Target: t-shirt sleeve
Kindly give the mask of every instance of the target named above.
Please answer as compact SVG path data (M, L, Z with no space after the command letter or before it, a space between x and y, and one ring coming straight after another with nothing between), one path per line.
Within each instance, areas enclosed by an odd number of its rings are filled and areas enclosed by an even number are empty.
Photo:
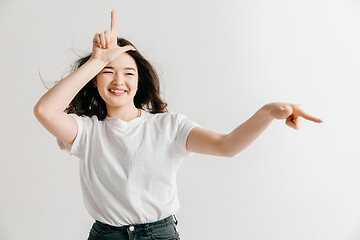
M58 138L56 138L58 146L59 146L61 150L63 150L67 152L71 155L73 155L81 159L84 159L87 149L86 149L89 144L88 141L90 133L90 130L92 126L92 119L87 116L79 116L73 113L70 113L69 116L73 117L76 121L78 127L78 131L74 141L72 145L69 144L65 142Z
M194 155L195 153L186 150L186 145L188 136L190 132L193 127L198 126L202 127L202 125L201 125L196 122L191 120L190 118L183 114L179 113L177 113L176 120L176 130L175 142L178 148L177 148L180 152L180 154L186 157L189 157Z

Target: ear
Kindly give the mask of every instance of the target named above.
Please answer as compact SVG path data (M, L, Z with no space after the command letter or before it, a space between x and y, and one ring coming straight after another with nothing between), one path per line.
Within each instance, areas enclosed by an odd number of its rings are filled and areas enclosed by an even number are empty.
M92 81L94 85L95 89L97 87L97 83L96 79L93 79Z

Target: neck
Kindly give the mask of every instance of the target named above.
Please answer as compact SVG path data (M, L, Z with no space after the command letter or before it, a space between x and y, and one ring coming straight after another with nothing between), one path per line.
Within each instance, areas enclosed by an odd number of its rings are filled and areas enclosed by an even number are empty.
M124 121L129 121L138 117L139 113L139 110L133 105L127 105L129 106L117 107L115 108L111 107L107 107L108 115L110 117L118 118Z

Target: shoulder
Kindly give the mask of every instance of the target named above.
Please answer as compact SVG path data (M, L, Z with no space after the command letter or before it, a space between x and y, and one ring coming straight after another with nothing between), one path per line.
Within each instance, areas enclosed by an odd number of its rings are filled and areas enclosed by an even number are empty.
M148 116L146 120L147 124L155 125L162 129L167 128L167 127L171 129L176 129L181 128L179 129L191 127L195 125L197 125L201 126L201 125L195 122L185 114L177 112L165 112L167 113L148 114L151 116Z
M68 115L73 117L75 118L90 119L94 121L99 121L97 115L88 116L86 115L81 115L74 113L68 113Z
M74 113L69 113L68 115L74 118L77 122L77 123L82 125L89 126L98 125L103 123L103 121L100 121L97 116L97 115L88 116L86 115L78 115Z
M151 113L147 112L146 121L145 119L144 124L149 126L153 129L158 129L164 130L166 129L170 131L176 129L178 125L179 121L178 120L178 113L176 112L153 113Z
M159 113L151 114L153 113L148 113L147 119L159 122L165 121L169 122L173 122L175 123L179 121L184 115L180 113L176 112L165 112L163 113Z

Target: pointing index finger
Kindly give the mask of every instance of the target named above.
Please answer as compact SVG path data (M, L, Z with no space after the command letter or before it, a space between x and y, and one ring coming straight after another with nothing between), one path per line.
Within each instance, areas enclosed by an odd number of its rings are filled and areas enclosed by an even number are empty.
M304 111L301 111L301 112L300 116L308 120L319 123L322 122L324 122L318 118L315 117Z
M115 34L116 36L116 18L114 10L114 8L111 12L111 34Z

